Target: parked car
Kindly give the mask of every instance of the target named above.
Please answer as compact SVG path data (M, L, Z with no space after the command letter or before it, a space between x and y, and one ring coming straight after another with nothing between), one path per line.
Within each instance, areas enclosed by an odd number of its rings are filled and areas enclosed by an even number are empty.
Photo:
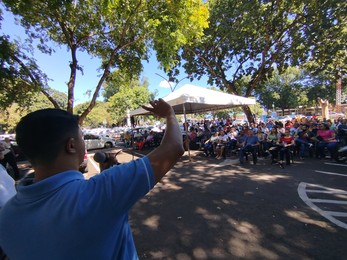
M232 123L233 126L238 126L239 125L243 126L247 124L248 126L248 121L243 119L235 119Z
M84 136L84 138L85 146L87 150L94 149L107 148L111 148L115 146L116 144L116 140L112 138L99 135L86 133Z

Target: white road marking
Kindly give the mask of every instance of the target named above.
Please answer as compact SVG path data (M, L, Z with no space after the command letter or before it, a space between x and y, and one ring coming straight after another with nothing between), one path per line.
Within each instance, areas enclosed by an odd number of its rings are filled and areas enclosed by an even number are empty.
M336 194L341 194L341 192L345 192L344 190L329 188L324 186L302 182L301 182L298 187L298 193L301 199L310 207L324 217L333 223L342 228L347 229L347 224L335 218L336 217L345 217L347 216L347 212L329 211L323 210L318 206L313 203L332 203L347 204L347 201L337 200L328 200L314 199L310 199L307 194L313 191L316 193L322 192L323 193L327 193L327 191L332 194L331 192L336 191ZM307 187L309 187L312 189L307 189ZM312 188L318 188L314 190Z
M344 205L345 203L347 206L347 201L335 200L318 199L317 199L311 199L312 202L317 203L335 204L340 204Z
M340 176L347 177L347 174L340 174L332 172L321 171L315 170L315 172L321 173L325 174L332 175Z
M347 213L341 212L327 211L326 212L326 213L336 217L347 217Z
M93 160L95 159L90 159L93 158L94 155L95 154L88 154L88 159L89 161L98 172L100 172L99 163L97 163ZM90 156L91 158L89 158Z
M331 163L326 163L324 164L336 166L347 167L347 164Z
M335 194L346 195L347 193L347 191L339 190L335 189L337 190L331 190L327 188L328 189L324 191L320 190L311 190L307 189L306 192L315 193L320 193L331 194Z

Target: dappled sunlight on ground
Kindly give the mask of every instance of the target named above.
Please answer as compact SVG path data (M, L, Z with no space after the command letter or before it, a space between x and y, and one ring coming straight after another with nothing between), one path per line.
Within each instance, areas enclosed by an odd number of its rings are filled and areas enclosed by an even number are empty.
M271 259L278 259L278 255L262 246L262 233L257 226L247 222L242 221L234 225L235 229L232 233L231 237L228 242L230 252L236 257L240 258L245 257L245 253L247 252L247 257L249 260L249 257L256 259L256 258Z
M160 216L158 215L153 215L143 220L143 224L147 226L149 228L153 230L156 230L158 228L159 224Z
M220 259L320 259L320 249L331 256L336 256L340 253L329 252L321 247L322 243L332 248L337 234L344 239L344 234L340 232L315 214L309 216L309 212L305 213L306 206L302 202L297 194L298 176L304 175L301 161L281 169L276 165L271 165L270 160L262 160L256 166L251 162L247 162L243 165L235 164L230 166L230 160L218 160L214 158L198 156L193 157L192 162L183 157L175 166L152 191L135 206L131 213L131 224L140 259L163 259L167 260ZM346 250L339 248L342 253ZM330 241L325 241L328 236Z
M330 231L331 232L336 232L336 229L331 226L328 222L315 219L313 219L305 213L300 211L294 210L286 210L285 213L288 216L306 225L309 224L311 225L315 225L319 227L324 228Z
M221 218L220 214L212 213L207 210L203 208L200 207L196 209L195 212L200 215L205 219L208 221L217 221L221 220ZM208 222L210 226L210 224L212 223Z
M262 174L264 175L255 175L249 176L250 179L257 182L273 182L279 179L288 179L291 177L287 175L272 174L266 175Z

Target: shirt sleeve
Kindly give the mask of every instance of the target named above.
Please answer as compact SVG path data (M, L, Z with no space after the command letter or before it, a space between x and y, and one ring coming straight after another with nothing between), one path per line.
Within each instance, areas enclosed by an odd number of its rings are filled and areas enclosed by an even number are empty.
M87 181L88 185L88 192L91 201L93 205L99 205L101 210L106 207L110 207L114 209L116 213L123 213L129 210L133 205L153 188L155 183L153 170L147 156L127 163L114 166L91 178Z
M15 184L14 180L10 176L2 165L0 165L0 208L12 197L16 194Z

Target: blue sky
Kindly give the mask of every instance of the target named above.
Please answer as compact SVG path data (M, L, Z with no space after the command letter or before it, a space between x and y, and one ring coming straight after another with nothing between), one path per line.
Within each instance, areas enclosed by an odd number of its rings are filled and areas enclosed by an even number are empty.
M49 81L49 86L54 89L67 93L67 83L70 73L69 64L70 58L70 54L66 51L65 47L55 46L55 52L51 55L43 54L37 50L34 54L35 59L40 67L52 81ZM87 53L79 52L77 58L84 71L83 75L78 70L75 87L75 105L81 103L91 100L85 93L89 90L93 93L99 79L101 73L97 71L98 67L100 63L98 59L92 58ZM159 92L157 98L165 96L171 92L168 83L163 78L168 78L163 71L159 69L159 65L154 55L151 56L149 63L145 61L143 63L144 68L142 76L147 78L149 82L149 90L153 92L157 89ZM23 29L15 24L12 14L7 12L4 12L1 31L4 34L10 35L11 39L19 39L23 42L25 38L25 34ZM186 84L193 84L199 86L207 87L206 76L205 80L195 81L191 82L185 78L187 75L183 73L177 77L180 82L177 86L176 89ZM171 86L175 86L174 82Z

